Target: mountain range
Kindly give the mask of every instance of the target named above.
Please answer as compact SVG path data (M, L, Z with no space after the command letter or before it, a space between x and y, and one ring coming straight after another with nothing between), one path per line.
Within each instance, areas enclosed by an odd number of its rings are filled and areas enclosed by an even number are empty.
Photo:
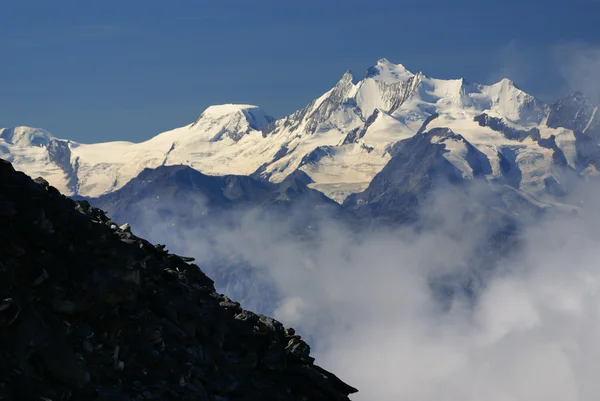
M598 107L582 94L576 93L553 104L546 104L521 90L508 78L492 85L481 85L461 79L441 80L408 71L404 66L381 59L358 80L347 71L335 86L302 109L276 120L258 106L229 104L209 107L190 124L158 135L142 143L116 142L84 144L56 137L45 130L26 127L0 129L0 156L31 176L41 176L65 194L89 198L104 196L117 191L146 170L167 166L186 166L207 176L249 177L266 192L273 193L275 187L291 182L319 192L350 210L381 210L400 194L409 194L404 200L417 199L428 190L433 175L442 175L454 182L481 179L536 207L560 205L574 178L584 178L596 176L599 161L600 115Z
M409 226L408 237L439 227L456 248L439 250L445 264L460 263L462 268L426 278L431 290L442 306L449 307L454 294L473 301L486 282L486 277L526 241L521 229L540 217L579 212L577 188L597 178L600 167L600 117L598 106L582 93L575 93L549 105L522 91L509 78L492 85L475 84L463 79L443 80L408 71L405 67L382 58L359 79L347 71L334 87L303 108L277 120L255 105L212 105L189 124L136 144L126 141L86 144L59 138L41 128L19 127L0 129L0 157L32 177L43 177L34 190L55 194L54 188L79 201L76 208L128 241L142 236L153 242L164 241L175 252L196 257L204 270L215 280L215 289L264 314L276 314L284 296L262 258L247 258L282 244L293 244L301 250L302 267L313 269L312 251L327 238L351 237L351 247L375 232L384 239L390 226ZM332 398L343 399L354 390L315 367L333 383ZM269 264L285 263L289 256L284 245L280 258ZM108 212L113 220L100 219L96 206ZM445 203L438 209L438 193ZM97 247L86 242L86 251ZM165 245L156 246L162 255Z

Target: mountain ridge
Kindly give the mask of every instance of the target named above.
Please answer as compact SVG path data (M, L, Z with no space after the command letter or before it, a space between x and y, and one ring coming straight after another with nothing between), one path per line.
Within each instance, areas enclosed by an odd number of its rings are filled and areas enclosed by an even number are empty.
M241 400L321 400L342 401L357 390L315 364L308 345L295 331L268 317L245 310L239 304L216 292L212 281L188 258L176 255L133 234L129 226L118 227L101 210L67 198L42 179L33 180L0 158L0 254L0 358L0 399L13 400Z
M257 106L228 104L208 107L192 124L165 132L141 143L121 142L84 144L58 139L43 131L32 130L29 134L38 139L18 145L9 138L9 130L0 131L0 153L24 171L36 176L44 176L55 186L66 193L90 197L96 197L119 189L146 168L183 164L209 175L246 175L274 183L279 183L296 171L302 171L311 179L310 187L341 203L350 195L362 192L391 159L390 150L399 142L419 133L422 125L436 114L430 128L447 128L462 136L464 141L485 155L492 167L485 179L493 181L500 179L504 170L501 165L511 164L511 169L521 171L517 189L537 197L547 197L546 181L562 181L562 173L558 172L554 161L558 156L563 165L583 174L590 174L590 166L596 169L597 152L590 155L590 141L597 141L600 112L582 95L574 95L549 106L521 90L508 78L490 86L471 83L463 79L441 80L408 71L404 66L382 58L358 80L348 70L333 88L303 108L277 121ZM472 176L464 159L463 145L450 141L445 144L449 151L443 155L466 176ZM541 144L539 139L554 141L551 149ZM540 133L535 137L518 134L533 131ZM507 158L503 153L515 155Z

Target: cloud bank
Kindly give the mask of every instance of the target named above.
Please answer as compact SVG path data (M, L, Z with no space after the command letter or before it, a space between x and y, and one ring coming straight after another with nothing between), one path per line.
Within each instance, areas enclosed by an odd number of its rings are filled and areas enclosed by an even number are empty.
M477 203L473 193L437 192L425 211L439 222L435 229L418 232L408 229L378 229L357 233L335 221L320 221L310 238L302 240L291 230L304 218L302 209L290 214L287 219L271 218L257 211L233 212L212 219L201 200L195 199L203 226L182 228L156 216L149 207L145 220L153 224L134 228L135 232L171 246L172 250L196 257L198 264L217 280L217 286L235 299L242 300L245 307L273 315L287 326L293 326L311 343L317 362L360 390L353 400L472 401L565 401L596 400L600 385L595 373L600 357L600 251L600 211L594 202L600 191L580 192L582 218L574 215L555 217L525 228L519 252L493 268L475 266L486 275L473 293L454 291L454 296L445 298L431 288L451 288L463 278L473 274L472 252L479 247L487 229L463 212L460 205ZM181 202L189 208L191 199ZM177 211L182 205L171 205Z

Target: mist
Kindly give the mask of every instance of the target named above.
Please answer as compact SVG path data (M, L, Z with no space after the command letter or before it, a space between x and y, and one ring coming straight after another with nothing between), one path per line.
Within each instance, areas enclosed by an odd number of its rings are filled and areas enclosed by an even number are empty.
M484 223L470 219L465 206L487 202L483 191L437 190L422 207L421 214L437 221L434 229L416 231L410 228L377 228L356 233L338 220L321 220L313 227L309 237L301 240L293 230L308 212L297 207L284 219L253 208L212 215L202 199L182 199L180 204L169 206L178 211L184 206L198 215L199 226L178 227L168 219L161 219L150 206L145 208L144 224L133 227L135 233L168 245L172 251L195 257L199 266L215 279L217 288L248 309L274 316L288 327L294 327L311 344L316 362L360 390L353 400L477 401L550 400L570 401L596 399L600 386L595 374L600 355L600 237L599 233L600 211L595 201L600 193L592 184L577 192L578 213L555 214L522 228L519 248L493 266L474 266L472 256L488 233ZM470 292L457 290L456 283L471 275L478 275L482 282ZM441 298L434 283L454 289L451 297Z

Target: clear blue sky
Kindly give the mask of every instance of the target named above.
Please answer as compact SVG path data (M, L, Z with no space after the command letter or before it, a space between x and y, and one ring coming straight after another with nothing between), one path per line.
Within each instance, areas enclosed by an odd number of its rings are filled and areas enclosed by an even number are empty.
M79 0L1 0L0 10L0 127L26 125L45 128L61 137L87 142L123 139L138 141L192 121L211 103L248 103L261 105L272 115L280 117L301 107L331 87L348 68L359 76L382 56L433 77L452 78L463 76L472 81L489 83L508 75L523 89L547 101L564 94L567 89L559 70L564 47L574 43L589 47L600 47L600 0L547 1L517 0L492 1L458 0L331 1L245 0L192 1L160 0L83 1Z

